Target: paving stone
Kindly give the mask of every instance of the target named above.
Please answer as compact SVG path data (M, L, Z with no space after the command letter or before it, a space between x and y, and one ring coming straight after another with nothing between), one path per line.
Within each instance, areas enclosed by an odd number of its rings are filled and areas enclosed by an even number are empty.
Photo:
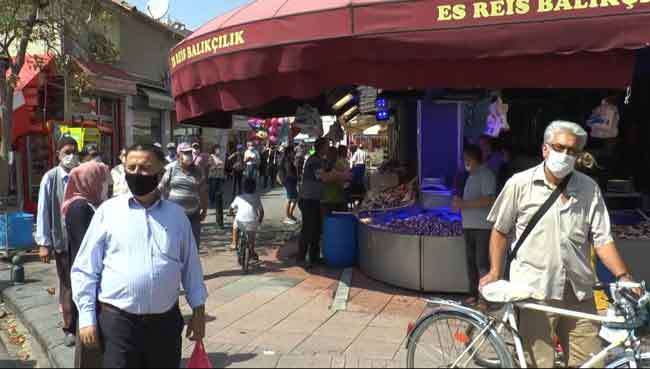
M373 327L371 326L364 329L359 338L361 340L366 340L379 341L391 343L401 343L405 340L407 333L406 327L402 329L403 328L377 327Z
M275 368L278 364L281 357L277 355L270 355L246 353L241 353L228 358L227 363L225 367L230 368Z
M247 331L239 329L233 328L227 328L214 336L210 338L206 341L210 343L227 344L231 344L234 346L244 346L249 344L259 337L262 333L261 331Z
M295 334L304 333L311 334L324 324L326 320L298 320L295 316L291 316L285 320L281 322L270 330L271 332L278 333L288 333Z
M279 368L289 368L287 369L296 368L331 368L332 357L328 355L314 355L312 356L286 356L281 358L277 366Z
M358 357L354 356L345 356L345 368L351 368L355 369L360 368L359 363L360 359Z
M293 353L300 354L339 354L345 352L348 347L352 344L354 338L346 338L342 337L336 338L320 336L311 336L296 348Z
M388 364L389 363L385 360L372 360L372 368L387 368Z
M382 360L392 360L399 349L399 344L382 342L380 341L356 340L345 353L361 357Z
M291 352L309 337L309 333L300 333L296 334L288 333L277 333L267 332L256 339L252 344L253 344L262 349L268 351L272 351L278 354L287 354Z
M362 313L348 312L342 311L344 312L338 312L327 322L330 324L340 326L366 326L374 319L375 315L371 314Z
M343 356L336 356L332 358L331 368L337 369L341 369L346 368L346 358Z

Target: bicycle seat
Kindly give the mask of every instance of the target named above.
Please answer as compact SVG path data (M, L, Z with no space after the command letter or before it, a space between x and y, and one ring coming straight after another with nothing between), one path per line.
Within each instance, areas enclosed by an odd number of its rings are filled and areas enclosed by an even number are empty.
M537 294L534 289L526 285L511 282L503 280L484 286L481 292L483 296L488 302L495 303L507 303L518 302L533 299L542 299L536 296Z

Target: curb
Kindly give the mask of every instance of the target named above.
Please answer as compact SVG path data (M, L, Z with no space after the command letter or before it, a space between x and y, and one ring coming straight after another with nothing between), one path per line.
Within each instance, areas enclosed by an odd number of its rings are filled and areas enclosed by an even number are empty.
M25 287L25 285L15 286L7 288L1 292L2 298L5 304L6 308L12 311L16 317L29 332L34 339L33 344L37 345L39 350L45 354L44 357L48 362L50 368L65 368L69 366L63 365L57 357L56 353L61 346L56 346L51 349L46 349L49 347L48 343L44 337L34 324L34 323L25 317L24 310L19 307L12 292Z

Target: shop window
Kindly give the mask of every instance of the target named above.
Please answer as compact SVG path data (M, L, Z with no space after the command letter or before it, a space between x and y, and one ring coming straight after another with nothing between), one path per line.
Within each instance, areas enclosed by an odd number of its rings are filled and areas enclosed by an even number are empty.
M134 118L133 133L134 143L149 143L162 142L162 113L158 111L136 111Z

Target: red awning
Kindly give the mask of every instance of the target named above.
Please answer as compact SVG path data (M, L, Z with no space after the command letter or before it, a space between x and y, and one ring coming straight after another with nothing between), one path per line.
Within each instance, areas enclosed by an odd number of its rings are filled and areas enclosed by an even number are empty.
M183 121L224 111L253 108L279 97L306 98L342 84L366 84L384 88L435 87L575 87L620 88L630 83L634 61L633 50L645 47L650 37L650 3L633 0L463 0L452 2L444 0L259 0L210 21L173 49L171 54L172 84L179 120Z
M79 61L78 59L77 63L83 70L91 76L93 86L98 91L107 92L119 95L138 95L137 84L133 77L123 70L110 65L86 61Z

